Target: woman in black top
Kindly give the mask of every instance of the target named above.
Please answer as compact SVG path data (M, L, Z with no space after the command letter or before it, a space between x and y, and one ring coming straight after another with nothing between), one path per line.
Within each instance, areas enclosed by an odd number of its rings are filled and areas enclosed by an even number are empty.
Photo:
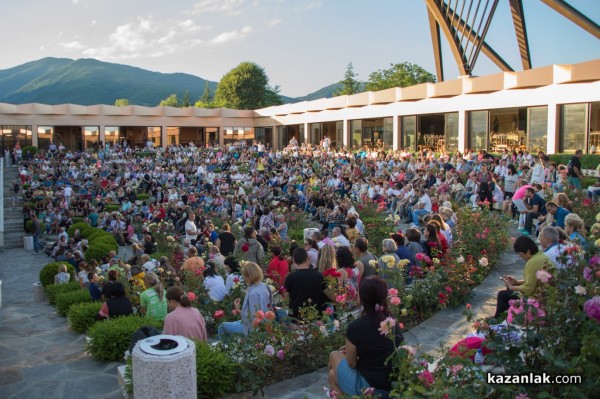
M387 285L382 279L376 276L369 276L360 281L359 294L363 309L361 317L353 321L348 327L346 333L346 344L338 351L334 351L330 354L329 363L329 382L332 390L338 395L362 395L363 389L372 387L379 391L389 391L391 387L389 378L392 368L391 363L386 361L403 340L400 328L394 326L390 332L393 336L393 340L380 329L382 322L392 315L388 309L387 292Z

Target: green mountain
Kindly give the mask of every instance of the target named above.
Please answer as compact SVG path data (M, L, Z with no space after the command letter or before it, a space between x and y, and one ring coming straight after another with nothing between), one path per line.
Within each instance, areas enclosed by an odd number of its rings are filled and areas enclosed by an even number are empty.
M200 97L204 89L206 80L192 75L182 73L164 74L125 65L102 62L94 59L82 59L76 60L52 58L45 58L0 71L0 102L19 104L34 102L48 104L70 103L83 105L106 104L114 104L116 99L127 98L131 104L150 106L155 106L163 99L174 93L181 99L187 89L193 102ZM214 91L217 83L208 81L210 86Z
M301 97L296 98L294 102L305 101L309 101L324 98L331 98L341 85L339 82L327 86L320 89L314 92ZM360 82L360 92L365 91L365 82Z
M16 104L39 103L54 105L68 103L85 105L106 104L113 105L116 99L127 98L130 104L149 106L157 106L161 100L175 93L179 99L183 98L185 91L189 91L191 101L195 102L202 94L207 80L193 75L181 73L164 74L126 65L103 62L93 59L71 59L49 57L0 71L0 102ZM340 84L335 83L302 97L296 98L281 96L284 103L289 103L331 97ZM207 81L213 92L216 88L217 82Z

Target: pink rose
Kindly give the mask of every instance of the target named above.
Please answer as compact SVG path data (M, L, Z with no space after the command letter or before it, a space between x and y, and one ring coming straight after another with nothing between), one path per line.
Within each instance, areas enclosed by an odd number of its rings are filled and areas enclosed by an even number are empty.
M399 297L395 296L390 299L390 303L395 306L397 306L401 304L401 299Z
M187 297L189 301L189 302L193 302L196 298L196 296L193 292L189 292L187 293Z
M388 294L391 296L398 296L398 290L394 288L390 288L388 291Z
M284 360L285 356L285 354L284 349L283 351L282 349L277 352L277 356L279 360Z
M388 317L380 323L380 326L378 330L379 331L381 335L389 335L393 328L396 324L396 320L392 317Z
M536 273L536 278L542 282L543 283L548 283L548 282L552 277L552 275L545 270L541 269L543 270L538 270Z
M419 372L418 378L426 387L430 386L433 383L434 379L432 373L427 370L423 370L420 374Z
M218 310L214 312L214 318L216 319L220 318L224 316L224 311L222 310Z
M584 303L584 310L589 318L594 320L599 323L600 323L600 296L594 296L594 297L590 299Z

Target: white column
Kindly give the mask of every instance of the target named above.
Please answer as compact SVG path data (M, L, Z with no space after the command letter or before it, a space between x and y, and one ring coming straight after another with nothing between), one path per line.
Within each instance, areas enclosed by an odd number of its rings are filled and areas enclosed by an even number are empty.
M99 139L98 137L99 142L98 145L100 146L101 142L105 144L105 127L104 125L100 125L99 128ZM100 149L103 150L103 148Z
M167 132L167 126L161 126L161 144L162 148L166 148L168 143L167 142L168 137Z
M343 145L347 147L348 149L349 145L349 121L346 119L344 119L343 122Z
M308 145L309 141L309 123L305 122L304 125L304 141L302 141Z
M393 118L393 149L397 151L400 147L400 137L399 120L399 116L395 115L391 118Z
M466 112L463 108L463 110L459 110L458 115L458 147L459 151L464 152L466 147L467 139L467 121Z
M277 126L272 126L272 137L271 148L274 149L279 149L279 145L278 128Z
M38 146L38 125L32 125L32 146Z
M558 148L558 138L559 134L558 127L558 107L556 103L549 103L548 106L547 136L547 147L546 154L553 154L557 152Z

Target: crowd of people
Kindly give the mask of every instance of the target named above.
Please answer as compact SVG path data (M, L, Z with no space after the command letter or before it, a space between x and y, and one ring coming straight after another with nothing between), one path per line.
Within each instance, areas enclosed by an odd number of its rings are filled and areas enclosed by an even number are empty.
M124 290L110 273L127 262L132 266L126 271L132 278L136 271L145 271L139 313L165 321L165 331L205 340L207 336L203 318L190 307L190 300L178 284L165 288L156 274L165 269L174 274L202 268L204 284L212 300L221 301L240 280L248 286L244 300L234 302L240 320L219 325L219 336L251 332L254 312L273 310L273 293L264 282L265 276L272 279L276 289L289 299L289 316L294 320L302 319L301 308L312 303L322 312L335 300L324 287L324 277L331 268L337 270L339 285L357 293L362 305L362 317L348 327L346 346L330 358L330 386L340 394L356 394L349 386L356 380L358 392L366 386L388 391L383 353L389 350L389 343L377 341L382 351L372 359L364 346L374 342L380 322L389 316L385 295L389 284L385 277L388 265L369 251L369 233L360 218L359 204L376 203L399 230L379 244L384 255L409 262L407 270L420 263L416 254L441 257L450 250L458 220L454 209L458 206L487 207L512 219L524 236L516 240L514 249L527 261L524 281L505 275L507 289L498 295L497 317L507 310L508 301L520 293L530 296L535 290L535 271L545 267L564 267L557 258L561 247L570 243L586 246L584 221L571 211L572 196L582 192L581 150L565 165L554 165L543 152L533 155L526 150L493 156L484 150L442 155L428 152L362 150L355 152L332 148L328 141L319 146L298 146L294 139L289 146L276 152L259 143L221 147L170 146L166 149L145 149L142 157L134 149L117 146L97 152L78 153L56 148L19 158L19 181L13 182L13 192L24 198L23 218L30 223L37 253L40 248L38 240L44 232L59 234L49 255L74 265L81 285L89 287L93 298L107 300L100 316L128 314L132 305L123 300ZM132 245L133 257L126 262L112 252L102 265L84 261L87 242L81 236L69 237L67 231L77 217L112 234L120 245ZM149 224L169 221L182 238L169 258L151 260L156 245ZM291 242L289 253L283 253L282 244L290 241L286 213L277 210L283 208L300 211L312 225L319 224L319 228L301 243ZM104 292L97 285L97 268L108 274L114 290ZM55 283L69 281L62 268ZM232 225L244 226L239 237L232 233ZM587 190L592 200L597 200L595 189ZM542 252L535 241L538 234ZM225 221L217 227L214 220Z

